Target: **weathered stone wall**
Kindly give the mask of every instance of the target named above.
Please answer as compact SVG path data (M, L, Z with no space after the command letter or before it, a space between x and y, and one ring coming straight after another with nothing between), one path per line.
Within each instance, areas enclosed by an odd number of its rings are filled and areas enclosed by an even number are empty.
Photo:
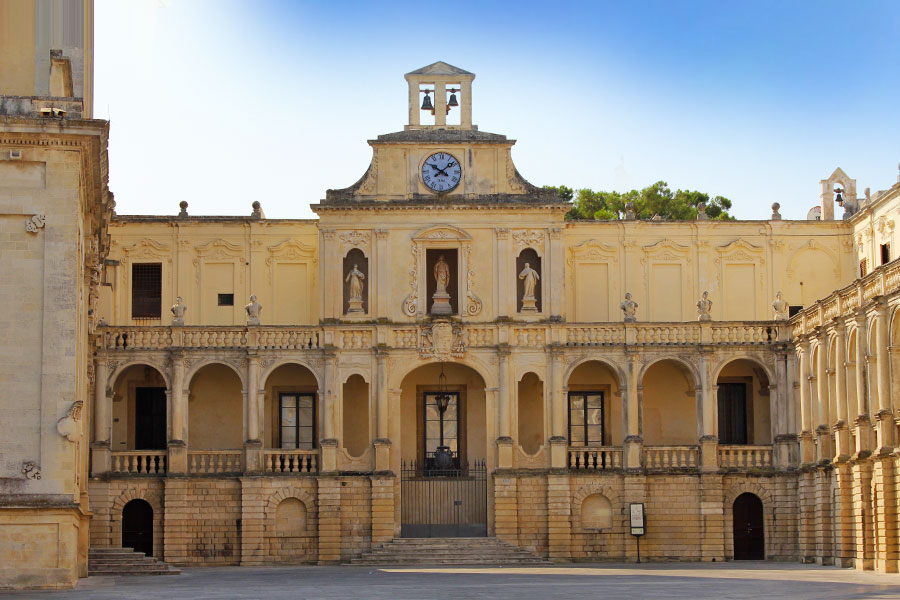
M240 563L241 541L241 481L236 478L173 478L166 480L164 501L165 509L164 528L165 560L175 565L232 565Z

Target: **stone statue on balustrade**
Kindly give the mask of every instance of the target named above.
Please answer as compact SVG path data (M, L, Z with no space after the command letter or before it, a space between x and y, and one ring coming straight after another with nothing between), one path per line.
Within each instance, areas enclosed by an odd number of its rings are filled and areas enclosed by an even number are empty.
M523 281L524 292L523 292L521 312L537 312L535 290L540 277L537 271L531 268L529 263L526 262L523 269L519 275L519 279Z
M176 303L170 309L173 315L172 326L184 326L184 316L187 310L187 308L183 301L182 297L178 296L176 299Z
M789 316L789 304L783 299L781 290L776 293L776 299L773 301L772 306L774 310L774 320L788 320Z
M625 300L621 304L621 308L624 314L624 322L636 322L636 311L638 304L632 300L632 296L629 292L625 294Z
M448 291L450 280L450 269L448 264L445 260L444 255L440 255L434 267L434 275L436 282L436 290L433 296L433 302L431 310L431 314L442 315L447 315L452 314L452 308L450 302L450 295Z
M704 291L701 298L697 303L698 321L702 322L711 321L711 314L712 302L708 296L708 291Z
M263 306L257 301L257 295L251 295L249 303L245 307L248 317L247 324L252 326L255 325L260 325L260 314Z
M355 263L345 278L345 282L349 283L349 293L347 314L364 313L363 304L363 296L365 275L358 269L358 265Z

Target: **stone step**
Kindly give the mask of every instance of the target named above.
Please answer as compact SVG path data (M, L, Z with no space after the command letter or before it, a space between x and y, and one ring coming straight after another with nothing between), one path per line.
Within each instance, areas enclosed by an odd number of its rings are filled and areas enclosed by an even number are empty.
M548 565L552 563L527 551L497 539L481 537L483 538L398 538L382 545L351 560L348 564L364 566L430 566L529 565Z
M88 575L172 575L179 574L180 570L171 567L167 564L141 552L137 552L130 548L89 548Z

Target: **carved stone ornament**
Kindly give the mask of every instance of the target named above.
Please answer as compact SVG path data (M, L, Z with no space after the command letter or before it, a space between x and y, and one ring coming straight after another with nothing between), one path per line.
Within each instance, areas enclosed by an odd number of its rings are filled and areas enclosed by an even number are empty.
M435 321L430 327L425 327L421 329L419 353L422 359L435 357L443 360L450 358L461 358L465 355L466 349L462 327L445 320Z
M32 461L27 461L23 463L23 467L22 472L27 479L40 480L41 476L40 468Z
M402 310L405 315L411 317L415 317L418 306L418 247L414 243L411 248L411 252L413 256L413 267L409 272L411 293L403 300Z
M532 230L526 230L513 233L513 240L517 246L524 246L536 248L543 248L544 244L544 235L542 231Z
M26 232L33 233L37 233L38 229L42 229L44 227L46 218L45 215L40 214L36 214L25 220L25 228Z
M80 419L83 403L82 401L76 401L71 406L64 417L58 420L57 425L57 432L71 442L75 442L81 437L81 433L76 424Z
M468 300L468 304L466 312L470 316L477 316L481 311L483 306L483 302L474 292L474 278L475 272L472 266L471 254L472 246L467 243L464 247L467 269L466 292Z
M339 238L343 246L348 247L355 247L368 245L371 237L370 232L354 230L352 231L342 232L339 234Z

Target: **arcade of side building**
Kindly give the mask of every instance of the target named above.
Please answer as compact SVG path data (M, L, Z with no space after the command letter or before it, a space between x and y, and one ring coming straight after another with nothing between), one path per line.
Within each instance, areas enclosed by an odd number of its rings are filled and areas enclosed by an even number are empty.
M408 74L409 125L370 141L372 162L360 181L313 204L318 220L266 219L259 203L247 217L168 216L115 215L106 183L106 123L70 109L90 92L4 93L0 126L0 293L7 308L1 345L3 386L0 449L0 587L66 587L86 574L87 547L137 546L174 565L257 565L344 562L402 535L490 535L558 562L636 559L636 544L629 525L630 504L644 504L647 526L640 547L642 559L720 561L744 558L814 562L893 572L898 571L898 477L897 430L900 264L893 260L900 185L862 198L840 168L822 183L822 220L698 221L565 221L568 205L522 178L511 160L513 141L472 125L472 74L440 61ZM843 187L846 218L834 220L833 184ZM420 123L424 88L434 109L434 123ZM622 319L625 293L637 303L634 321ZM68 97L68 115L41 115L40 108L61 106ZM698 319L697 301L706 290L713 306ZM436 281L438 261L448 266L447 286Z

